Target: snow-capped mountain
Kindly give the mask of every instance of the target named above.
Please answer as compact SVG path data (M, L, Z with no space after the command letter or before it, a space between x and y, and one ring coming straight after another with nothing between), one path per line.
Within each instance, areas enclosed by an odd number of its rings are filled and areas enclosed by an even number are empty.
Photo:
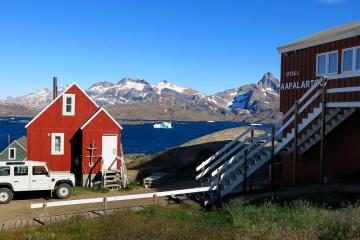
M155 85L152 85L148 82L144 80L127 78L123 78L122 80L115 84L110 82L102 82L96 83L86 90L87 94L99 104L104 106L109 105L129 103L138 103L144 101L148 101L152 99L156 96L171 97L183 99L190 99L195 97L198 92L194 90L177 86L173 84L166 81L163 81Z
M14 97L14 98L10 97L3 101L2 102L4 103L11 104L11 103L31 108L36 109L41 109L47 106L51 101L53 97L53 92L47 88L43 88L33 93L30 93L26 95L18 97ZM59 93L61 93L64 89L62 88L58 89Z
M268 72L255 84L248 84L238 88L231 89L215 94L218 98L222 99L224 104L225 104L236 114L241 114L247 111L251 114L255 116L264 111L269 111L278 112L279 107L280 87L279 89L280 84L279 80L273 76L273 74Z
M230 89L211 95L207 95L193 89L181 87L166 81L162 81L157 84L151 84L145 80L128 78L123 78L119 82L115 83L105 81L96 83L86 90L87 94L100 105L105 107L118 118L127 119L148 119L199 120L252 120L260 119L266 121L270 121L279 118L279 80L274 77L271 73L267 73L255 84L249 84L236 88ZM52 91L46 88L24 96L6 99L1 101L4 104L15 104L40 110L52 101ZM59 92L64 90L62 87Z

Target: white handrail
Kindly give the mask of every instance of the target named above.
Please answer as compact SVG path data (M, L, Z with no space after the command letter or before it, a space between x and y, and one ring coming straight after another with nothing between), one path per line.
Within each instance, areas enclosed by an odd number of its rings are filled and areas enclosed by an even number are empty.
M207 187L203 187L186 189L168 191L160 192L155 192L139 194L125 195L106 197L107 202L121 201L130 200L142 199L149 198L153 198L154 196L161 197L166 196L186 194L204 192L210 191L210 187L208 185ZM31 209L43 208L44 206L49 207L69 206L74 205L88 204L95 203L99 203L104 201L104 197L99 198L80 199L76 200L69 200L53 202L39 203L31 204Z
M298 99L299 103L300 103L305 100L306 97L310 95L310 93L314 91L320 84L321 86L322 81L320 80L315 80L315 82L309 90L305 92L305 94L301 96L299 100Z
M244 160L242 159L236 163L230 167L230 168L220 175L220 176L219 180L221 181L224 177L228 175L232 172L243 163ZM248 159L250 159L257 153L267 145L271 140L270 138L269 140L262 144L256 148L248 155Z
M314 80L316 81L308 91L306 91L304 95L302 95L298 101L298 104L301 104L317 87L323 82L319 80ZM318 91L300 108L298 113L299 113L303 112L306 108L307 107L320 95L321 91ZM276 132L275 137L279 136L282 132L289 124L295 120L295 116L294 115L284 124L283 124L281 128ZM284 115L280 121L281 122L283 122L295 109L295 103Z
M319 90L310 98L309 99L300 109L299 107L298 114L299 114L303 112L318 96L322 93L322 90Z
M233 160L237 159L241 156L244 155L245 151L250 149L255 145L261 140L265 139L268 136L265 134L257 138L255 138L255 142L254 140L250 145L247 146L234 156L231 159L220 166L215 170L211 173L212 178L213 177L217 175L219 170L220 170L224 167L226 167L230 164L231 164Z
M244 145L244 142L240 142L237 146L236 144L235 147L231 148L232 149L220 158L214 162L207 168L205 169L196 176L196 180L197 180L204 176L211 170L216 167L216 166L227 158L237 150ZM245 140L246 141L248 138Z
M229 143L227 144L217 152L209 158L200 164L196 169L196 171L202 170L205 166L215 159L215 158L221 154L229 148L241 138L247 134L249 132L254 129L254 127L250 127L248 128L236 138Z
M306 91L304 95L301 96L298 101L299 104L303 102L306 97L310 95L310 93L314 91L314 89L315 89L320 85L322 81L318 80L315 80L315 83ZM295 105L293 105L284 115L280 121L281 122L287 118L294 110L295 109Z

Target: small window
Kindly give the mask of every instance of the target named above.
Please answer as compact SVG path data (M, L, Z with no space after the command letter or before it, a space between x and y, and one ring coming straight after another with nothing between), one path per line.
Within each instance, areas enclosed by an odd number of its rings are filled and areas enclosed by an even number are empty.
M10 167L6 166L2 167L0 167L0 177L3 176L10 176Z
M28 175L28 167L26 166L17 166L15 167L14 168L14 176L24 176Z
M35 175L47 175L47 171L45 167L43 166L33 166L32 171L33 169L32 174Z
M353 69L353 50L351 49L349 50L344 50L343 55L343 69L344 73L346 71L352 71Z
M317 56L316 63L317 65L316 66L317 76L319 76L337 74L338 70L338 52L336 51L332 51L334 52L330 52L319 54Z
M16 160L16 148L9 148L8 156L9 160Z
M51 154L54 155L63 155L64 153L64 133L52 133L51 138Z
M329 54L328 73L331 74L336 74L338 69L338 57L337 53L333 53Z
M64 94L63 97L63 115L67 116L71 116L75 115L75 95L73 94Z
M342 68L342 72L356 72L360 71L360 46L356 47L350 48L347 49L344 49L342 55L343 53Z
M360 70L360 48L357 48L356 53L356 70Z
M322 75L326 73L326 55L320 55L322 56L318 56L318 72L317 70L318 75Z

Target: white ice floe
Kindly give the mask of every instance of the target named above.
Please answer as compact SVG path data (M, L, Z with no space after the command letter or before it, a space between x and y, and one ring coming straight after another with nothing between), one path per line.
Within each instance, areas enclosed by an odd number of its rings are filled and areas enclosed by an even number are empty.
M166 129L170 129L172 128L172 124L169 122L161 122L163 123L154 124L153 127L156 128Z

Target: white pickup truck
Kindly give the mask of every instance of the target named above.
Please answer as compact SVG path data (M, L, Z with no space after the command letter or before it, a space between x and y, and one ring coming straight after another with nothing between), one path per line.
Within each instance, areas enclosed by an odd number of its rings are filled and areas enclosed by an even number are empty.
M5 204L11 201L14 193L19 192L51 190L51 196L54 191L56 196L61 199L66 199L71 195L73 186L75 186L75 178L73 174L65 172L52 172L48 170L46 163L37 161L0 161L0 204Z

